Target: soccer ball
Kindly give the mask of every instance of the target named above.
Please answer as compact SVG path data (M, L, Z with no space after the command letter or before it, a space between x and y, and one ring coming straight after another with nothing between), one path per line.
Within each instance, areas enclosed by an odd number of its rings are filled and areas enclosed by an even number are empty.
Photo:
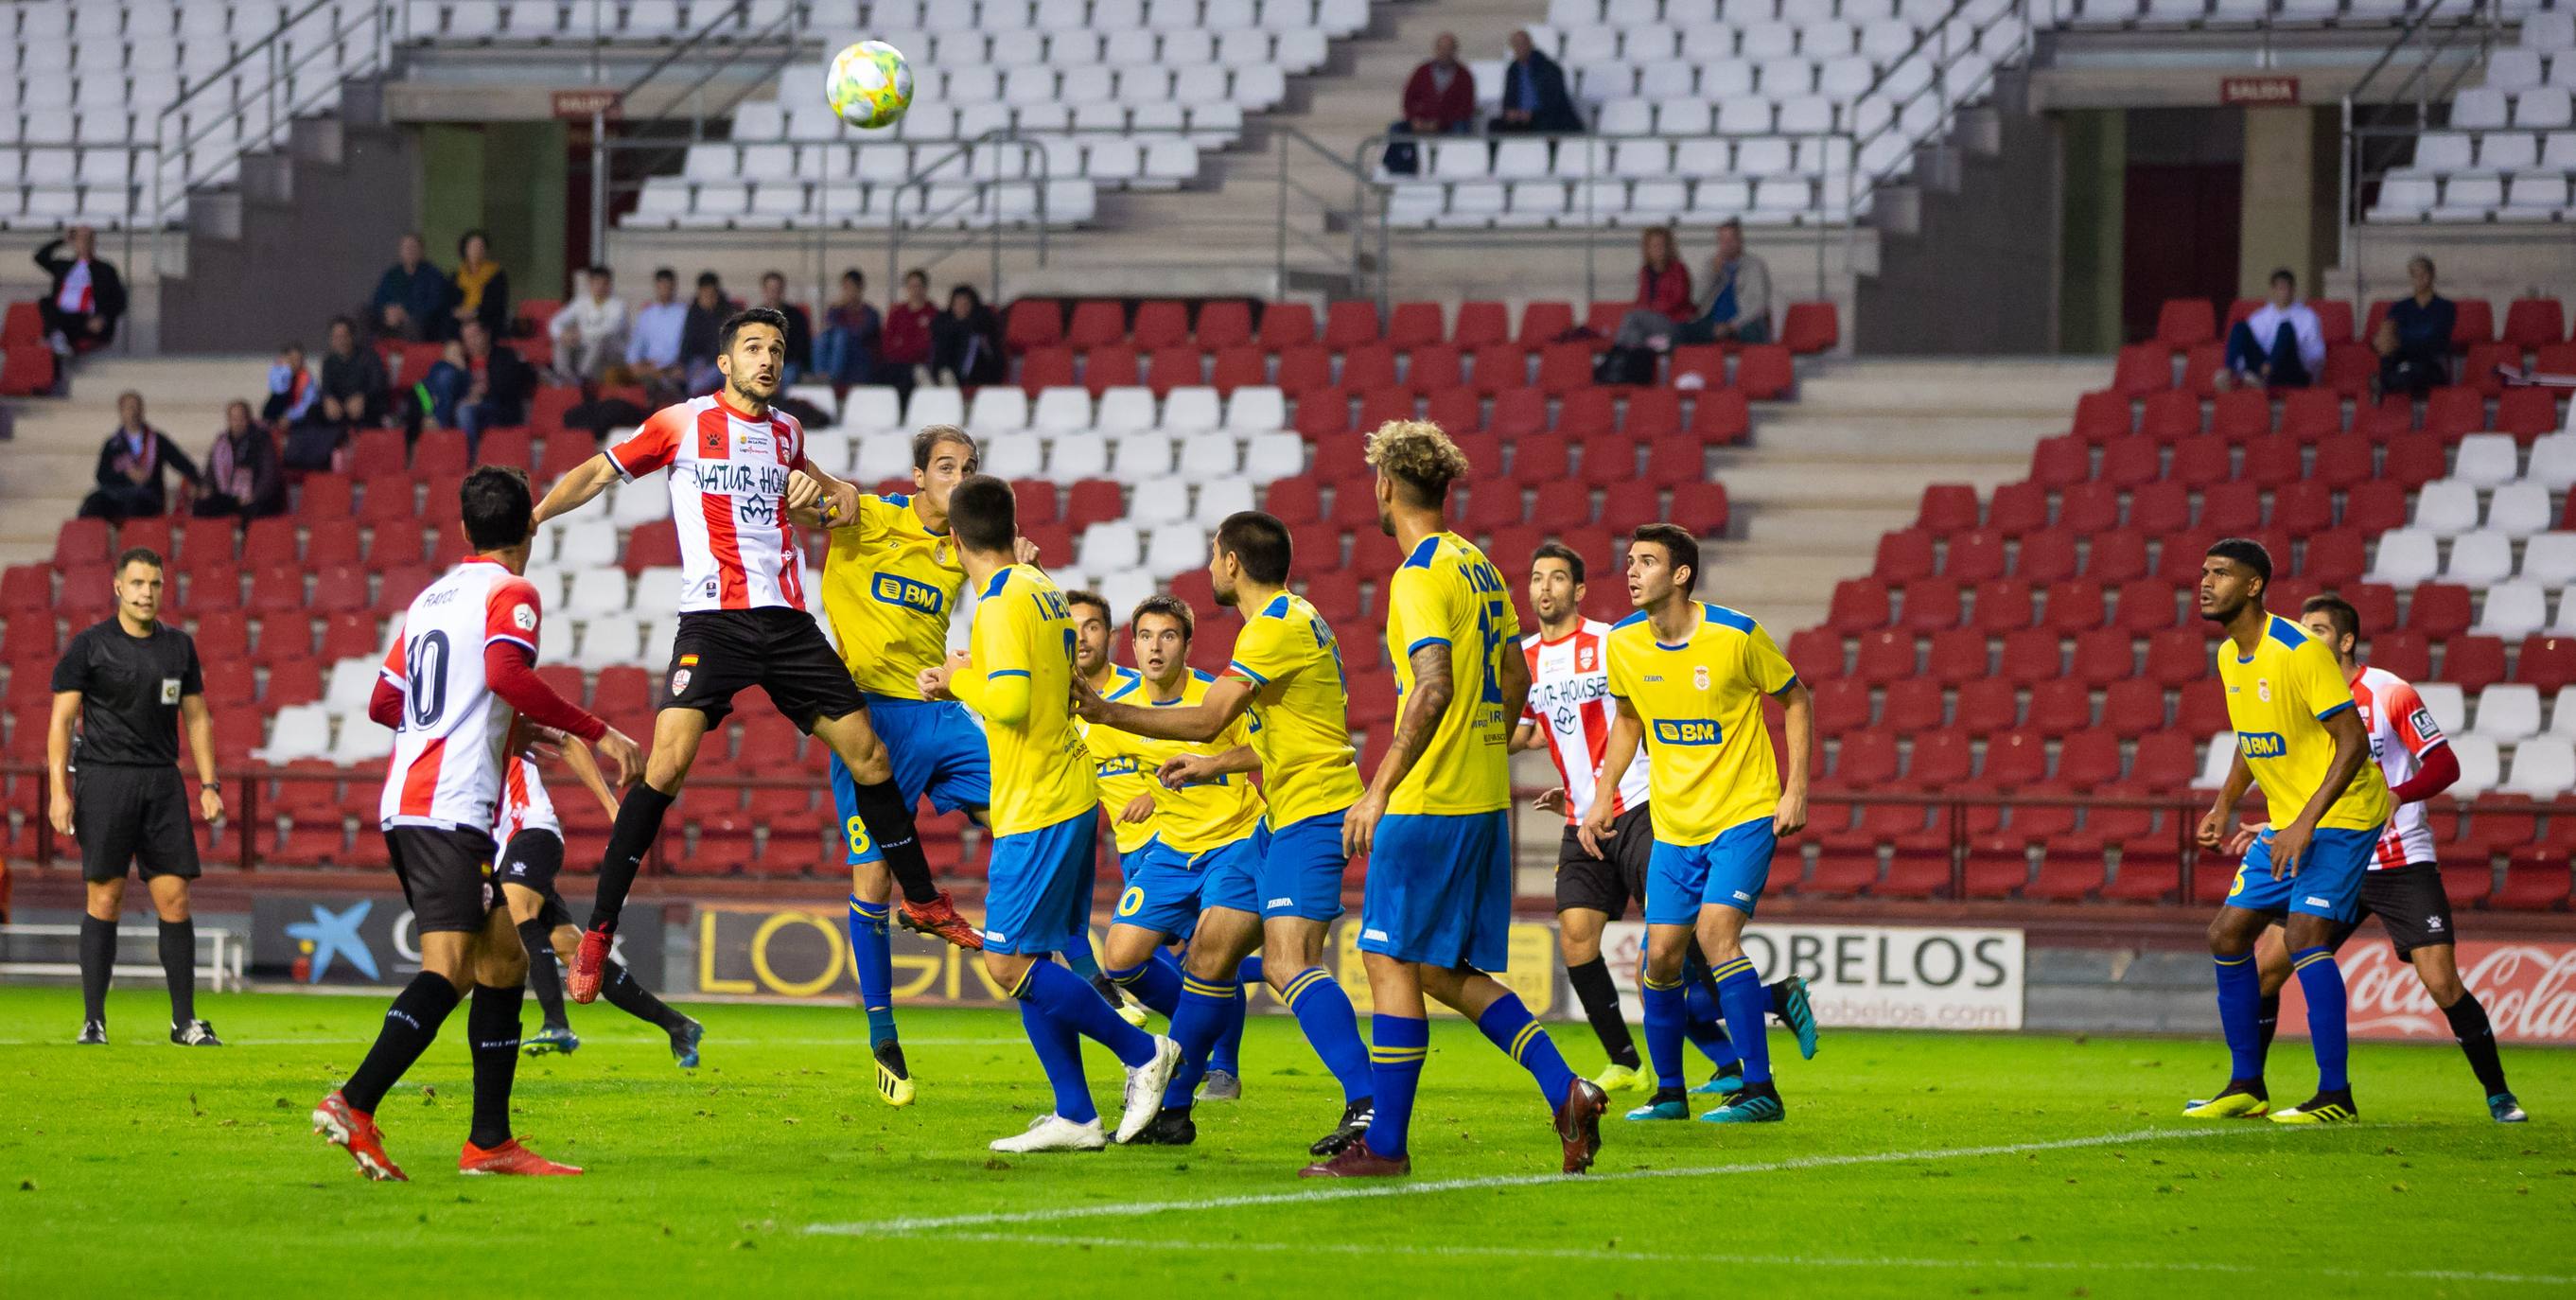
M826 96L832 110L849 125L861 128L881 128L892 124L904 114L913 97L913 78L906 59L896 48L879 41L861 41L845 48L831 61L826 78Z

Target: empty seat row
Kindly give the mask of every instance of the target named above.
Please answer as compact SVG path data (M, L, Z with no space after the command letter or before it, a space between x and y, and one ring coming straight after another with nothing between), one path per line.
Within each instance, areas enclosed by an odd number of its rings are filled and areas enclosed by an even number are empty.
M1242 136L1245 108L1233 102L1160 102L1134 105L1113 101L1019 105L994 102L965 106L918 105L890 127L863 130L848 125L823 102L785 99L750 101L738 106L732 134L733 143L755 145L778 141L804 142L795 173L809 180L876 174L890 164L882 157L862 172L846 150L899 148L894 142L914 142L949 153L954 142L1011 132L1048 150L1064 171L1079 168L1080 146L1101 136L1122 133L1155 136L1183 134L1202 149L1227 148Z
M1743 179L1566 182L1552 181L1405 182L1391 187L1386 220L1398 227L1534 227L1568 225L1659 225L1674 221L1713 222L1733 218L1755 225L1832 224L1847 219L1844 184L1789 176L1747 181Z
M647 183L634 210L621 219L622 224L643 228L725 229L846 228L980 228L994 224L1067 226L1088 223L1096 212L1098 183L1090 179L934 182L922 185L808 185L800 181L753 186L736 183L688 184L660 176ZM1179 182L1156 177L1126 181L1127 188L1170 188ZM1194 170L1197 154L1183 149Z

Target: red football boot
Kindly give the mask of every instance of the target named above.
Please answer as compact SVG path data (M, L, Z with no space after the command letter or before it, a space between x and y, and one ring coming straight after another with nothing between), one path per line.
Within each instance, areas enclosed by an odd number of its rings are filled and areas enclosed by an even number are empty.
M339 1090L334 1090L313 1109L311 1117L315 1132L325 1135L331 1143L347 1150L364 1176L377 1181L407 1181L407 1177L385 1152L380 1131L371 1116L352 1108Z
M1328 1160L1302 1168L1298 1176L1306 1178L1342 1178L1407 1176L1412 1172L1409 1155L1390 1157L1379 1156L1368 1147L1363 1138L1353 1142Z
M598 997L603 982L603 969L613 944L613 934L597 930L585 929L565 981L567 991L576 1003L588 1005Z
M1601 1146L1600 1119L1607 1105L1606 1093L1596 1085L1577 1077L1566 1099L1554 1112L1555 1126L1563 1144L1563 1173L1584 1174L1591 1166Z
M495 1148L483 1149L469 1142L464 1145L458 1164L460 1173L467 1175L572 1176L584 1173L582 1168L549 1160L529 1150L514 1138Z
M945 941L967 951L981 951L984 947L984 941L980 931L955 910L950 893L942 890L934 900L924 903L902 902L898 909L898 919L904 927Z

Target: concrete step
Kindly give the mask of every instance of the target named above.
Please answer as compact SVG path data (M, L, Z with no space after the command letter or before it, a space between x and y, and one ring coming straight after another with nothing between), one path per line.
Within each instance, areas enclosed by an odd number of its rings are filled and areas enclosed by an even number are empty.
M219 358L152 359L95 358L79 362L69 398L18 403L12 440L0 455L0 566L49 558L60 526L91 488L100 444L118 426L118 395L130 390L144 398L146 420L173 438L192 458L201 458L223 424L224 407L234 398L253 399L262 394L268 356L254 355Z

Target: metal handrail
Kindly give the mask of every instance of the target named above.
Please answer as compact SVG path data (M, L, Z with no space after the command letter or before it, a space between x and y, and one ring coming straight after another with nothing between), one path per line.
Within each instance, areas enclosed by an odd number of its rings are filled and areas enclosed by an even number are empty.
M2432 0L2408 20L2338 104L2342 138L2338 161L2338 262L2354 268L2356 296L2367 300L2367 269L2359 258L2360 232L2367 223L2361 207L2365 190L2375 181L2386 179L2387 170L2373 171L2363 151L2371 140L2422 138L2433 102L2448 102L2473 68L2483 68L2501 32L2500 11L2494 0L2462 0L2454 11L2463 20L2443 26L2438 43L2426 48L2397 85L2387 93L2373 94L2371 87L2434 22L2453 0ZM2410 126L2361 120L2373 104L2384 105L2400 100L2411 90L2415 92L2415 120ZM2437 64L2474 30L2479 56L2457 68L2437 89L2433 86Z

